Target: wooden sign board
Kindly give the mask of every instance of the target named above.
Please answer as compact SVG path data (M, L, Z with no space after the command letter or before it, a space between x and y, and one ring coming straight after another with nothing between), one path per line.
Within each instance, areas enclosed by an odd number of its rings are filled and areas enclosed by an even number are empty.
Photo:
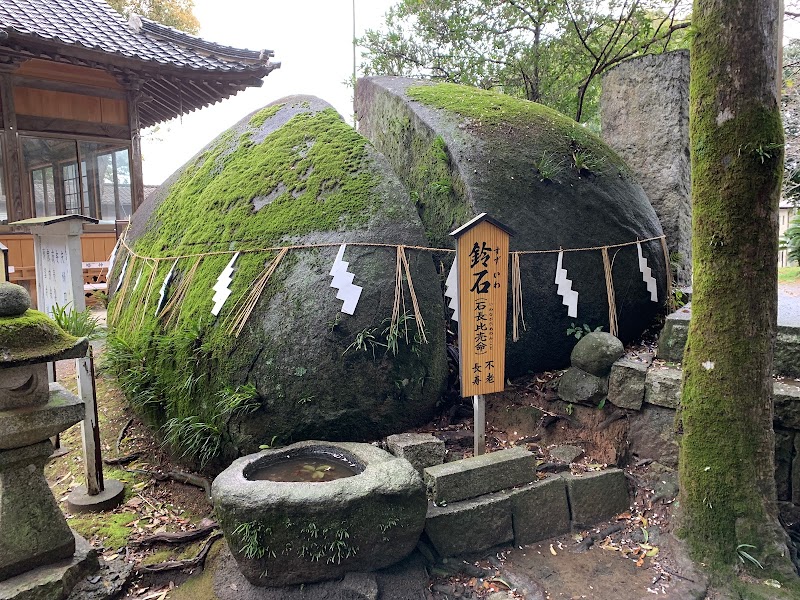
M507 307L510 230L484 213L483 213L450 234L457 238L457 262L459 313L459 346L461 389L462 398L503 391L505 380L505 352Z

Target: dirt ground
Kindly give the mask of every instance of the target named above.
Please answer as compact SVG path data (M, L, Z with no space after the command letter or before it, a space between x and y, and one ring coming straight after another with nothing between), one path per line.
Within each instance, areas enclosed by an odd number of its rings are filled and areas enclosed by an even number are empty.
M747 596L708 588L707 582L688 560L672 534L671 515L678 489L676 472L663 465L626 456L626 414L610 405L600 408L567 405L556 398L551 382L558 373L544 373L511 382L506 391L487 398L487 451L523 445L536 454L544 471L600 469L610 465L624 465L634 500L629 510L599 527L528 546L500 548L471 562L473 568L452 568L442 564L428 568L429 578L419 583L425 600L469 598L548 600L563 599L638 600L655 596L669 599L716 598L800 598L787 590L771 588L758 578L749 582L758 592ZM126 482L124 505L112 511L95 515L67 515L69 524L101 551L103 557L113 565L127 564L132 573L118 578L127 581L119 597L142 600L211 600L210 592L198 592L202 569L195 558L211 545L209 535L183 544L147 543L153 535L199 530L213 525L213 513L203 489L167 478L163 474L189 471L164 451L154 433L131 413L110 375L103 368L102 343L95 344L102 448L105 461L136 455L135 460L105 467L105 476ZM79 425L61 435L63 454L52 460L45 471L57 499L63 502L70 490L84 481ZM472 413L470 405L455 403L434 421L421 429L445 439L449 461L472 454ZM549 456L554 447L568 445L582 451L571 466L559 465ZM66 361L58 365L58 380L75 390L73 363ZM629 349L635 353L653 349L644 345Z

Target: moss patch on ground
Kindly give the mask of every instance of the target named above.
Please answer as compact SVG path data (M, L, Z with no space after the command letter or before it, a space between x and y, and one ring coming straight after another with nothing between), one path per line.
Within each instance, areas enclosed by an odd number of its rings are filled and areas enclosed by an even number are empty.
M132 530L128 525L138 518L137 513L127 512L105 514L101 520L95 515L78 516L68 519L68 524L81 535L87 538L96 538L107 548L117 549L126 545Z
M170 597L174 600L213 600L217 597L214 593L214 571L217 567L219 563L220 554L225 544L224 540L219 540L213 544L207 556L204 568L200 571L194 574L181 585L170 592Z

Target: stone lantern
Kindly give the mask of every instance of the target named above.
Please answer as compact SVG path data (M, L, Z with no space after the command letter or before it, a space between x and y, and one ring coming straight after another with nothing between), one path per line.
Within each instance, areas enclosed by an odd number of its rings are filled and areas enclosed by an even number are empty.
M59 384L48 382L47 362L86 356L88 341L68 335L43 313L30 309L30 298L21 286L0 282L0 583L37 567L74 557L76 540L44 478L43 468L53 450L49 438L84 419L84 403Z

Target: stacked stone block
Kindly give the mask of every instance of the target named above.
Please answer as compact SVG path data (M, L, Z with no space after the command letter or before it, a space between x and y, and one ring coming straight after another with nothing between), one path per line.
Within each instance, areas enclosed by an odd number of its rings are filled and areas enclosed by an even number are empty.
M581 475L558 475L541 481L537 478L535 456L523 448L513 448L427 468L424 473L431 501L427 515L425 531L436 550L443 557L482 552L492 547L512 542L516 545L524 545L566 533L574 529L581 529L611 518L629 508L627 484L622 471L615 469Z

